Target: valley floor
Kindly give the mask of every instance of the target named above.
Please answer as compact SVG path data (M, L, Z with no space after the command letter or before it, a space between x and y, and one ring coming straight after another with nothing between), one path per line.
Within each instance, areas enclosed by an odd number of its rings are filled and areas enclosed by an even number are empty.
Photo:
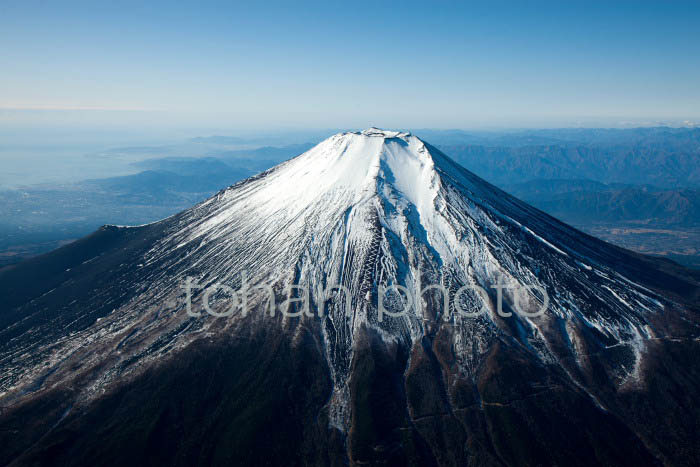
M636 226L628 224L617 225L613 224L595 224L579 225L573 224L580 230L606 241L640 253L664 257L690 268L700 269L700 228L680 228L666 227L656 228L652 226Z

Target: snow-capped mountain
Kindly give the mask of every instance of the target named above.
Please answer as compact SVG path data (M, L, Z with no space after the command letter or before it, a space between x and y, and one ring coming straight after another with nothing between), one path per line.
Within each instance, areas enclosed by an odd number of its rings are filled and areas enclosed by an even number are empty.
M371 129L334 135L298 157L230 187L197 206L162 221L139 227L106 226L90 237L1 273L2 290L8 298L0 320L0 343L2 440L8 448L2 461L33 462L54 458L118 463L156 456L170 464L272 462L315 464L429 464L674 463L700 455L692 437L700 421L700 412L690 400L700 391L700 368L693 358L700 335L698 277L674 264L640 256L583 234L494 187L410 133ZM232 306L230 291L246 290L236 295L239 306Z

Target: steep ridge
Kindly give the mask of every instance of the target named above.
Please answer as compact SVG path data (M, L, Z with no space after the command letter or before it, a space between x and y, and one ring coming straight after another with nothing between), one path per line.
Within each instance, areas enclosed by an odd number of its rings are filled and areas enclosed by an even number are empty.
M93 236L0 274L3 291L21 296L3 309L0 351L3 431L0 439L9 448L1 460L24 463L53 457L117 463L167 453L169 464L242 462L463 464L676 462L700 455L692 437L700 416L692 401L700 388L700 369L690 356L698 350L698 278L672 264L648 259L589 237L495 188L411 134L372 129L335 135L298 157L226 189L201 204L157 223L139 227L107 226ZM227 314L232 299L220 283L236 290L246 286L247 314L238 306L228 317L205 312L205 302L215 314ZM402 285L411 297L386 287ZM168 438L179 447L173 450L162 448ZM131 447L118 448L115 433Z

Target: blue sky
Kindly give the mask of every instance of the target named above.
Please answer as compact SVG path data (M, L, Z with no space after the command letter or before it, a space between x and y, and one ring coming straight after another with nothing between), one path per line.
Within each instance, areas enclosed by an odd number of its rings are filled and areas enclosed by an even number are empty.
M0 123L5 125L210 126L251 129L268 128L329 128L377 126L409 128L453 128L571 126L611 126L660 122L700 121L700 2L587 2L379 3L347 2L340 3L172 2L42 2L1 0L0 15Z

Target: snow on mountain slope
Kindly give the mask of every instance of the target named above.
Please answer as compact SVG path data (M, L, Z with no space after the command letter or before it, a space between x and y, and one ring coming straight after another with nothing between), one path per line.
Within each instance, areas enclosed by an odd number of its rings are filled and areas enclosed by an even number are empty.
M376 309L376 285L403 284L416 291L419 284L443 284L453 292L463 285L474 284L487 289L499 282L543 287L549 294L550 306L542 320L518 316L519 338L530 342L541 359L552 359L542 328L556 318L582 323L599 331L615 345L625 345L634 351L633 365L627 365L622 380L636 372L642 340L652 336L646 316L662 311L661 298L616 273L595 252L589 256L576 252L580 234L512 198L469 173L411 134L374 129L335 135L305 153L262 174L233 186L194 208L164 221L166 234L147 252L142 262L150 272L142 280L149 281L148 306L158 306L158 300L182 304L181 284L190 275L204 288L218 282L239 286L241 271L247 271L251 285L292 282L314 286L343 285L352 292L354 316L338 316L343 307L332 309L325 326L344 342L333 342L325 335L331 361L339 351L346 356L332 366L346 374L352 348L352 334L361 325L381 327L387 338L416 340L439 321L437 316L426 320L414 312L400 318L378 323ZM488 301L489 315L474 319L452 314L449 321L458 330L479 328L475 334L455 335L470 347L492 333L503 332L503 324L495 314L494 302ZM130 304L121 324L109 316L96 328L135 326L141 316ZM481 295L465 292L461 297L480 309L483 305ZM513 297L504 290L506 306L512 308ZM467 348L458 350L467 359L474 357ZM368 289L374 294L374 300L365 300Z
M669 337L664 313L685 314L683 307L645 286L618 265L631 260L624 251L582 234L486 183L413 135L371 128L365 131L336 134L298 157L226 189L201 204L161 222L136 228L111 228L143 240L143 245L111 261L103 288L83 292L64 307L85 310L83 319L64 321L56 314L24 328L22 323L46 313L40 297L18 307L26 318L10 324L3 332L1 389L7 401L19 401L38 391L68 383L79 390L75 404L84 406L165 358L176 354L198 339L214 339L224 334L245 335L258 328L278 327L297 337L308 327L315 329L330 372L333 390L327 405L330 425L347 434L353 425L351 384L355 353L369 329L388 344L413 349L426 338L448 341L454 361L449 372L466 380L475 379L496 342L505 342L529 355L539 365L556 367L599 408L607 409L590 385L592 358L602 352L609 356L605 369L618 391L642 385L645 351L650 340ZM239 289L244 273L250 287L248 316L235 312L230 317L188 316L184 283L188 277L196 281L192 309L202 311L203 297L220 313L229 308L230 298L219 290L205 297L205 289L220 283ZM443 297L430 291L413 298L416 305L405 315L380 319L377 308L380 288L397 284L414 291L435 283L449 290L449 308L440 307ZM269 285L278 304L286 299L289 284L309 286L312 316L268 316ZM99 255L62 274L57 288L42 295L45 299L76 282L75 275L92 261L107 264ZM384 296L388 307L401 308L402 299L394 293ZM349 290L349 307L342 293L328 290L337 284ZM697 325L689 318L686 336L698 336ZM457 312L454 302L471 313L487 310L476 317ZM479 286L488 292L486 297L464 286ZM518 287L498 292L498 283ZM545 303L548 309L540 316L533 316ZM524 287L535 287L525 294L515 296Z

